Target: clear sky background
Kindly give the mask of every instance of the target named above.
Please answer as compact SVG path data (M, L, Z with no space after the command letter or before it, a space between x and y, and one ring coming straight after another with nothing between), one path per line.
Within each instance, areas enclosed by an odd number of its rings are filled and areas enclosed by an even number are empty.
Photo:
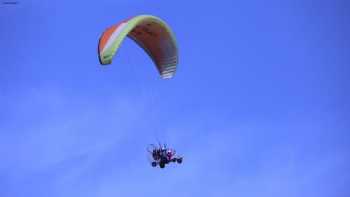
M303 196L332 197L350 197L350 90L350 49L349 0L322 1L301 0L195 1L141 1L122 0L77 1L61 0L19 0L17 5L0 4L0 197L71 197L174 196L298 197ZM111 66L105 67L99 65L97 54L98 38L107 27L121 20L137 14L152 14L164 19L174 31L179 45L180 62L176 76L170 80L161 80L152 62L145 52L129 39L123 43ZM148 143L155 143L157 139L166 142L184 156L184 165L169 165L165 169L151 168L145 149Z

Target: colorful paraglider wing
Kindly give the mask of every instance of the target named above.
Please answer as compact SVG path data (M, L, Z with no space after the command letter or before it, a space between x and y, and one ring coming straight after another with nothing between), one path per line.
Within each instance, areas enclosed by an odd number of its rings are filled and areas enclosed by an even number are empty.
M162 78L171 78L175 73L178 62L178 50L174 36L167 24L160 19L156 17L148 15L141 15L121 22L107 29L101 36L98 49L100 62L102 65L111 64L113 57L117 51L121 43L125 38L127 36L132 39L141 47L145 50L152 59L156 66Z

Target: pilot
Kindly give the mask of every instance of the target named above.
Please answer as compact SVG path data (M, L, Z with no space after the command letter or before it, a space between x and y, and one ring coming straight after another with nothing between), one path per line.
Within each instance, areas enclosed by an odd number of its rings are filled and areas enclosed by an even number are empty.
M173 154L171 150L168 150L167 153L167 159L170 161L172 158Z

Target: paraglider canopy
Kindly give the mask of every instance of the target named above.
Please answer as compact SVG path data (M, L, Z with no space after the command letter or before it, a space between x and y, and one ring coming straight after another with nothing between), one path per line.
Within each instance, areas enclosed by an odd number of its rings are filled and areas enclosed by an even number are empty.
M166 23L157 17L149 15L140 15L123 21L112 26L105 30L99 41L98 52L100 63L103 65L111 64L114 56L121 44L121 43L127 36L133 40L142 48L147 52L155 64L162 78L171 78L175 73L178 62L178 50L174 35Z

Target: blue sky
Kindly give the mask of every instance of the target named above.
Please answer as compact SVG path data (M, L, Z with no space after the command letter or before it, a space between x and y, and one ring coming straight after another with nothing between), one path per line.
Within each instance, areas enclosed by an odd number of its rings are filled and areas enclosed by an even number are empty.
M0 66L0 197L61 197L79 196L92 197L125 196L232 196L248 197L295 196L345 197L350 195L349 117L350 113L349 99L350 27L348 23L350 5L345 1L276 1L159 1L77 1L59 0L48 1L31 0L19 1L19 5L0 5ZM126 18L139 14L152 14L164 19L172 28L177 38L180 55L180 62L176 76L170 80L161 80L148 55L129 39L124 42L110 67L100 67L97 56L98 38L106 27ZM165 141L185 157L183 165L171 165L163 170L150 167L145 150L146 145L157 140Z

